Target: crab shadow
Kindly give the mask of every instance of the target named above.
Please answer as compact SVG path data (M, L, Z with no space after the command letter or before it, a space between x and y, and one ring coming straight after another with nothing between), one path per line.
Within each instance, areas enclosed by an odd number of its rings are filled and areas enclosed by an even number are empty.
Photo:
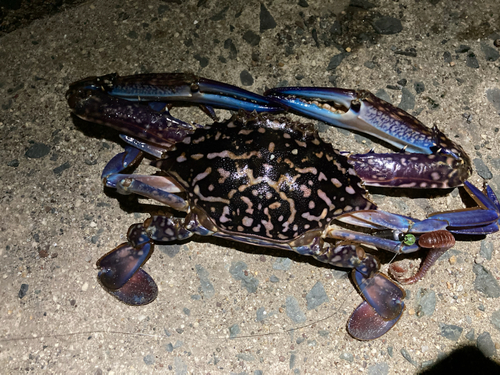
M471 345L467 345L456 349L437 361L430 367L418 372L417 375L434 375L451 374L455 375L484 374L500 374L500 364L484 355L478 347Z

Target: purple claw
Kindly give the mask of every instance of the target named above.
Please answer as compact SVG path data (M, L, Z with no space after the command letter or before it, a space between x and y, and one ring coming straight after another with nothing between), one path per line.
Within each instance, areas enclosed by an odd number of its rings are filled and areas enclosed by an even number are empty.
M186 136L194 132L196 127L186 123L171 116L166 112L159 112L155 111L149 107L123 99L110 96L102 91L88 90L72 90L71 87L67 94L68 103L74 114L85 120L109 126L119 131L148 142L161 146L168 147L172 144L182 141Z
M434 189L435 188L443 189L461 185L470 175L470 166L461 159L454 158L446 154L435 154L431 155L419 153L396 153L380 154L371 152L367 154L357 154L348 156L349 161L352 163L357 174L364 182L367 186L386 186L402 188Z
M139 269L128 281L128 282L119 289L113 290L106 289L109 293L122 302L128 305L137 306L147 305L156 299L158 292L158 288L156 284L149 274L146 273L143 269Z
M359 340L373 340L380 337L389 331L399 320L404 309L403 307L398 316L391 320L385 320L379 315L376 312L366 301L363 301L354 311L348 320L347 329L350 335Z

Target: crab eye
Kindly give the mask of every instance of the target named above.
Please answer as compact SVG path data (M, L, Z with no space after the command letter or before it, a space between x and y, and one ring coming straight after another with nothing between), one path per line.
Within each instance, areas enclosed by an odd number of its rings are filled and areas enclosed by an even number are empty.
M404 242L403 241L405 237L405 234L402 232L397 230L393 230L395 231L392 231L393 235L393 239L400 242Z

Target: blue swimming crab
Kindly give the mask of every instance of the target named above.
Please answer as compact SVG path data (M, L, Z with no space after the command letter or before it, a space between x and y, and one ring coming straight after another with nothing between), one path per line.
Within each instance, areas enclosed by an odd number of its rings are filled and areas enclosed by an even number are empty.
M102 175L104 185L124 194L135 194L155 200L170 208L171 212L151 216L145 222L132 225L128 230L127 241L102 257L97 263L100 270L98 277L103 288L121 301L131 305L145 305L157 297L157 285L141 267L151 256L155 242L168 242L186 239L194 235L218 237L249 244L294 251L334 266L352 269L353 281L364 299L348 320L347 331L358 340L370 340L380 337L396 324L403 312L405 292L397 282L379 272L380 264L376 257L364 251L362 245L404 254L428 248L428 254L416 275L398 282L411 283L420 280L435 260L455 243L454 233L481 236L498 231L500 205L492 189L486 186L484 193L466 180L471 174L470 159L461 147L450 140L437 127L428 128L411 115L383 101L367 91L331 88L293 87L271 89L261 96L237 87L188 74L114 75L87 78L71 84L66 96L73 113L80 118L117 129L127 146L106 165ZM447 188L463 185L479 207L433 214L422 220L379 210L365 189L365 185L410 188ZM313 125L292 121L281 114L288 111L321 120L329 124L369 134L401 149L395 154L354 154L338 151L319 137ZM216 120L214 107L238 111L231 119L206 125L185 122L170 115L169 108L176 102L195 103ZM124 174L124 169L136 167L144 155L149 154L159 172L154 175Z

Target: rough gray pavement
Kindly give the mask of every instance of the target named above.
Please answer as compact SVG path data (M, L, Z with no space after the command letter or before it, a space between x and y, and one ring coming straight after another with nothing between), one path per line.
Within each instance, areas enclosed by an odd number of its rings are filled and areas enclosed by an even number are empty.
M369 342L354 341L346 332L347 316L362 301L346 274L297 255L208 239L198 239L178 245L158 247L145 267L161 287L157 300L146 307L129 307L118 302L97 284L95 261L124 240L128 226L146 219L147 213L134 213L134 200L104 191L99 174L108 160L121 149L116 133L75 119L70 114L64 95L69 83L84 77L117 72L124 75L137 73L191 71L202 76L242 86L258 93L277 85L330 86L367 89L410 112L430 126L435 125L463 146L474 162L473 183L480 187L484 179L500 193L499 118L500 111L499 48L500 3L495 0L462 3L453 0L407 1L273 1L108 1L93 1L37 21L0 38L0 198L2 210L0 258L0 373L110 374L135 373L214 374L404 374L416 373L465 345L477 346L487 357L499 362L500 328L498 233L481 240L461 239L423 281L408 287L407 308L398 325L383 338ZM373 196L383 209L422 218L430 212L464 208L462 189L435 195L374 190ZM321 134L339 149L365 152L377 145L374 141L320 124ZM209 121L196 108L173 112L186 120ZM414 267L419 258L410 257Z

